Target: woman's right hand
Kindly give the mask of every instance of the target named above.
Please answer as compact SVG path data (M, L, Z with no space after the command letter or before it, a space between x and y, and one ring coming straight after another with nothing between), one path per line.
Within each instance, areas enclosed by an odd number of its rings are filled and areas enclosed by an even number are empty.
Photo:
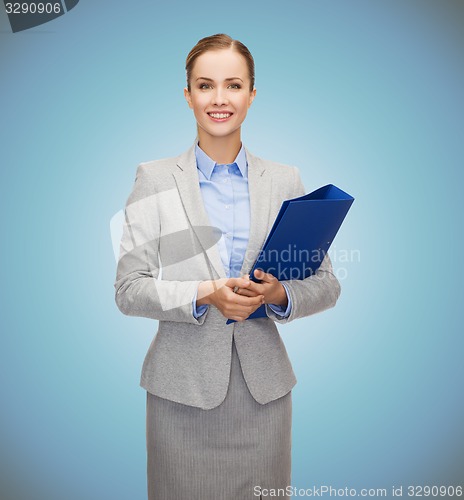
M250 282L248 278L243 277L241 278L223 278L216 280L203 281L199 284L198 289L196 305L210 304L215 306L226 318L238 321L246 320L250 315L264 303L264 295L258 295L251 297L240 295L233 291L235 287L242 288L248 286Z

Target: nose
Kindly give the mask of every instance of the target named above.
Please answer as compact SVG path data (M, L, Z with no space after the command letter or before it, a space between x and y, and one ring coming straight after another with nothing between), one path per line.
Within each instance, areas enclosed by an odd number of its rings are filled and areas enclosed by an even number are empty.
M214 92L212 98L212 104L219 106L228 104L228 100L223 89L217 87Z

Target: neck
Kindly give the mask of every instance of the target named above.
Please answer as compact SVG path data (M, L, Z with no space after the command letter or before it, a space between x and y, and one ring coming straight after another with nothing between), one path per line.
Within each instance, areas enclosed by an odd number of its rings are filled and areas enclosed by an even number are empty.
M219 164L229 164L234 162L241 148L240 129L230 135L223 137L214 137L203 132L200 128L198 131L199 145L204 152L214 161Z

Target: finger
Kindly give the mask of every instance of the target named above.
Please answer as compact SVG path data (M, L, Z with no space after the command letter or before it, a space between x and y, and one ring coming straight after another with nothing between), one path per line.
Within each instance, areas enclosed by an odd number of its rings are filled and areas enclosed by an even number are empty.
M253 297L257 295L259 295L261 294L247 288L241 288L235 292L237 293L237 294L249 297Z
M244 319L248 318L250 314L251 314L264 304L264 297L262 296L262 300L255 304L250 304L250 303L246 306L240 306L236 304L227 311L226 316L229 318L234 319L233 316L240 317Z
M275 281L278 278L274 277L271 273L266 273L260 269L256 269L254 272L254 277L262 281L269 282Z
M235 304L239 305L244 306L256 305L262 303L264 300L264 296L260 294L261 295L251 296L245 296L234 293L232 297L231 296L231 301Z
M229 278L226 282L225 284L230 288L234 289L235 287L242 288L247 286L250 282L250 280L246 278Z
M245 289L253 292L256 294L264 294L264 285L256 283L252 281L250 281L249 284Z

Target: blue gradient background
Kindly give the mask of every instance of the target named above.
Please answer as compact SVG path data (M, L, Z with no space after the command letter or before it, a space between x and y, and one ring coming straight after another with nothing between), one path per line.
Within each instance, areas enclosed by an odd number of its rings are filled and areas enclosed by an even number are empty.
M55 21L23 33L11 34L5 12L0 13L1 198L2 224L0 475L2 500L146 499L145 392L138 386L142 360L158 325L152 320L122 316L114 302L115 263L109 228L110 218L125 205L139 162L178 154L193 144L196 122L183 97L185 55L200 37L223 31L243 41L255 56L257 95L243 129L243 141L254 154L299 167L308 192L331 181L357 198L330 252L343 289L336 308L280 327L298 379L293 395L293 485L304 488L322 484L358 488L464 483L463 337L461 316L463 309L462 232L463 224L464 2L445 0L244 2L222 3L82 1L73 10ZM343 252L355 252L355 258L343 263Z

